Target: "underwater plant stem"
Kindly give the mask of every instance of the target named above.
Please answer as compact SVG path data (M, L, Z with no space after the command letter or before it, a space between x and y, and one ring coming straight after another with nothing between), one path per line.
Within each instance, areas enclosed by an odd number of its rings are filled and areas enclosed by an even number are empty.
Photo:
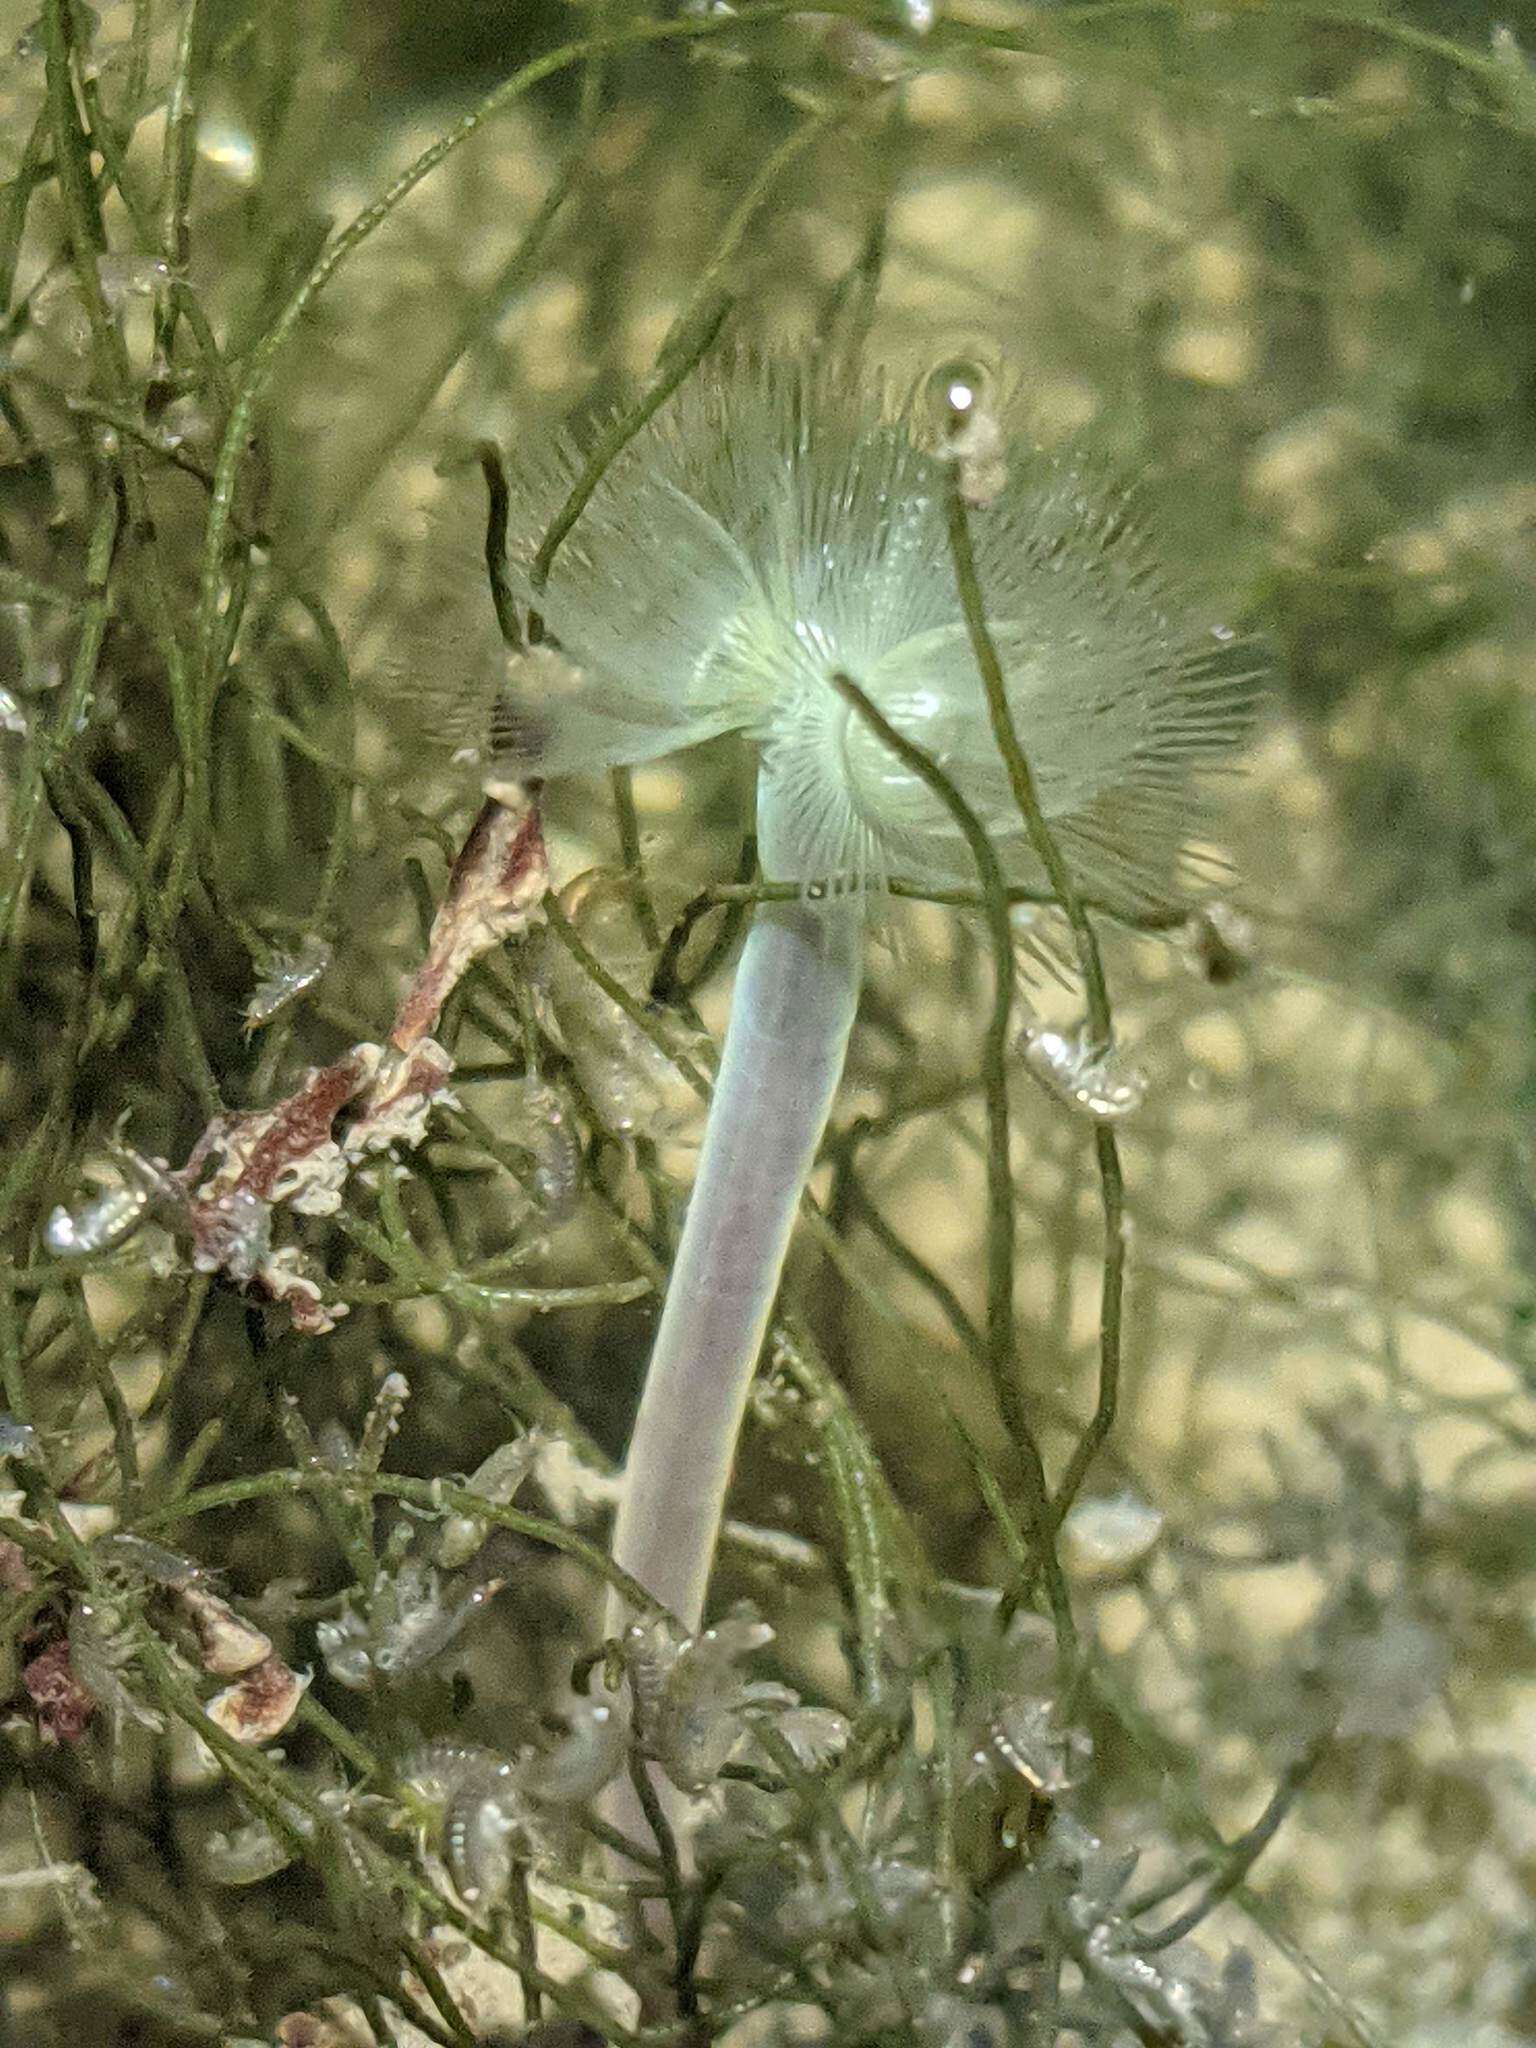
M1143 1955L1164 1951L1188 1937L1214 1909L1240 1888L1253 1866L1275 1836L1299 1794L1335 1739L1330 1730L1314 1738L1304 1751L1288 1765L1259 1818L1229 1847L1224 1863L1196 1900L1164 1927L1137 1940L1137 1950Z
M1113 1043L1113 1022L1107 983L1096 935L1080 892L1046 819L1036 780L1015 728L1001 665L991 634L972 545L969 516L956 469L951 468L945 509L948 538L964 619L983 686L993 733L1026 831L1071 929L1084 991L1089 1032L1094 1045L1106 1049ZM1094 1411L1075 1448L1052 1505L1052 1521L1059 1526L1115 1423L1119 1403L1126 1252L1125 1186L1114 1130L1100 1122L1094 1132L1095 1158L1099 1173L1105 1244L1099 1325L1099 1381Z
M743 949L722 1059L693 1191L631 1441L613 1546L614 1563L693 1630L701 1617L739 1430L801 1197L838 1087L860 988L863 909L851 900L760 905Z
M1018 1376L1014 1273L1016 1198L1012 1175L1008 1065L1014 986L1012 931L1001 870L983 825L936 762L899 732L849 675L834 672L831 686L894 754L923 781L949 812L973 857L981 886L993 958L993 1000L983 1048L983 1083L986 1107L988 1200L986 1358L1000 1412L1017 1453L1025 1488L1030 1528L1062 1652L1075 1658L1077 1640L1068 1587L1055 1549L1050 1495L1041 1452Z

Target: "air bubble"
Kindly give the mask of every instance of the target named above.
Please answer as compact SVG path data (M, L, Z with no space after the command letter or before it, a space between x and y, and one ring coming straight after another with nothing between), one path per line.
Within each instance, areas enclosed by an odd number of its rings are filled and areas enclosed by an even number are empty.
M530 1075L521 1084L520 1114L508 1129L509 1140L532 1155L532 1194L546 1221L552 1225L565 1221L574 1211L580 1194L583 1162L581 1138L566 1102L559 1090L538 1076Z
M62 1259L83 1258L114 1250L129 1240L146 1219L151 1199L148 1187L123 1184L106 1190L75 1211L61 1205L52 1210L44 1229L44 1246L54 1257Z
M932 371L925 385L925 398L936 432L942 437L949 437L961 430L987 400L991 380L985 367L973 359L957 357L946 360Z
M259 156L255 139L234 120L213 114L200 123L197 135L197 150L203 160L239 185L250 185L255 182L259 169Z
M150 298L170 282L173 274L170 265L162 257L106 252L97 257L96 266L103 299L110 310L118 312L129 299Z
M954 465L961 496L973 507L987 507L999 496L1007 481L1003 433L993 408L993 381L984 366L969 358L953 358L940 365L930 376L925 387L925 401L934 432L934 452Z
M1044 1088L1066 1106L1098 1122L1114 1122L1136 1111L1146 1099L1146 1079L1141 1070L1127 1063L1114 1047L1094 1046L1083 1027L1069 1035L1031 1023L1022 1030L1016 1046L1029 1072Z
M254 1032L269 1023L318 982L331 964L333 949L324 941L311 935L293 953L273 956L247 1003L244 1014L245 1030Z

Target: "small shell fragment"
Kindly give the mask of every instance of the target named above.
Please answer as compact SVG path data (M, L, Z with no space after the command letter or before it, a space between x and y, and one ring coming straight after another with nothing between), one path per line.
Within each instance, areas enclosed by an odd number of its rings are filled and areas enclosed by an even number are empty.
M844 1752L852 1736L852 1726L847 1717L833 1709L802 1705L784 1710L776 1718L773 1724L779 1734L788 1744L799 1764L807 1770L823 1769Z
M545 1805L580 1806L591 1800L618 1773L624 1761L628 1732L625 1717L603 1700L577 1696L565 1709L568 1731L548 1752L534 1759L527 1775L529 1795Z
M118 1510L108 1503L100 1502L67 1500L59 1503L59 1512L74 1534L89 1544L116 1528L118 1520Z
M376 2048L377 2038L360 2012L353 2008L329 2015L300 2011L289 2013L278 2022L274 2038L278 2048ZM340 2001L327 2001L336 2006Z
M207 1702L204 1711L214 1724L239 1743L255 1746L273 1740L289 1723L311 1681L310 1674L297 1674L275 1655L246 1672L235 1684L223 1690Z
M34 1463L38 1455L38 1433L32 1425L22 1422L8 1413L0 1413L0 1459L17 1458Z
M264 1819L255 1819L229 1831L212 1833L204 1846L205 1866L213 1881L226 1886L237 1887L258 1883L289 1866L293 1854Z
M198 1635L203 1669L216 1676L236 1676L252 1670L273 1656L272 1640L260 1629L238 1616L225 1600L194 1584L178 1587L178 1596Z
M1081 1499L1072 1506L1062 1525L1063 1560L1081 1577L1096 1579L1121 1578L1133 1571L1151 1552L1163 1531L1164 1513L1125 1491L1111 1497Z

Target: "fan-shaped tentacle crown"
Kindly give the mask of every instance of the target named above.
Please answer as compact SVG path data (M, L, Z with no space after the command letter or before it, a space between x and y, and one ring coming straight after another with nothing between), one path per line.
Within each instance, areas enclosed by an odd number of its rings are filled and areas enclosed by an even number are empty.
M515 458L512 576L580 670L572 689L551 697L548 665L513 686L501 720L511 772L550 776L642 761L735 729L761 744L758 830L768 876L858 889L894 873L942 886L974 880L971 859L948 811L828 684L836 671L852 676L892 724L944 768L989 830L1010 883L1042 882L991 733L946 542L944 469L878 381L846 365L791 366L742 357L697 375L610 465L538 590L531 579L539 536L583 468L576 441L559 436ZM1118 906L1165 900L1178 849L1191 832L1189 771L1215 761L1241 729L1248 700L1225 637L1181 606L1125 504L1079 466L1020 442L1007 446L995 499L974 522L978 573L1015 723L1055 834L1082 890Z

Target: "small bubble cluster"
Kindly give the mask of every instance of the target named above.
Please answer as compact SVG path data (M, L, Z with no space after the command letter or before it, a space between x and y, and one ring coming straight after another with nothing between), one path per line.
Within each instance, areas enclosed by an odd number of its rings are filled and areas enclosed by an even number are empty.
M1146 1076L1113 1049L1096 1046L1084 1028L1067 1034L1032 1022L1020 1031L1016 1047L1028 1072L1054 1098L1072 1110L1098 1123L1116 1122L1140 1108L1146 1097Z

